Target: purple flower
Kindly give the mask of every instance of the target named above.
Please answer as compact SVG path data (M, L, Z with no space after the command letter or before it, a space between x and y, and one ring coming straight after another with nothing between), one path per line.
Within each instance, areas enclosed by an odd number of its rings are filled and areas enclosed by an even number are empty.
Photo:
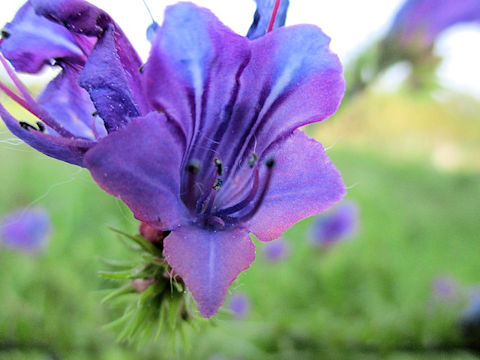
M431 48L439 34L451 26L461 23L480 22L480 1L476 0L407 0L397 14L391 27L388 37L391 39L397 39L398 45L415 52Z
M249 314L250 310L250 302L248 298L245 294L240 292L236 292L230 297L228 305L229 309L231 310L235 317L240 319L244 318Z
M90 145L80 151L70 142L79 138L47 135L61 141L66 145L50 156L61 158L66 150L77 152L77 164L87 167L98 184L107 192L123 200L139 220L158 230L172 232L163 240L164 256L171 267L182 278L193 295L203 316L209 317L217 312L232 281L255 260L254 245L248 233L253 233L262 241L273 241L297 221L325 210L343 197L345 189L340 175L319 143L307 137L298 127L322 120L336 111L344 92L342 68L337 56L329 52L329 39L319 28L309 25L280 28L254 41L236 34L224 25L209 11L189 3L181 3L167 8L163 25L156 30L149 59L139 72L137 58L127 41L107 14L80 0L70 2L68 7L61 1L31 1L37 13L64 26L77 39L93 34L99 37L92 51L84 53L85 62L78 58L73 68L79 71L79 92L87 91L108 135L80 140ZM40 131L25 131L20 134L27 140L26 135L47 136ZM7 124L14 131L13 121L4 114ZM51 99L65 94L58 90Z
M345 201L340 204L325 214L316 218L313 223L310 232L310 239L315 245L323 247L328 247L338 242L352 237L356 232L358 224L358 209L357 205L350 201Z
M21 208L7 215L0 220L0 237L4 245L12 248L31 253L36 252L45 247L51 235L51 226L49 214L44 208Z
M255 0L257 4L257 8L255 12L254 17L252 24L247 33L247 37L252 40L256 39L266 34L270 23L276 2L279 2L278 12L277 13L273 25L273 29L278 28L284 26L286 20L287 12L289 5L289 0Z
M450 302L458 299L459 295L459 290L457 282L452 278L443 276L441 277L437 277L433 282L433 294L435 298L444 301Z
M286 259L290 254L291 249L287 242L284 238L281 238L265 244L263 247L263 254L265 258L269 261L273 262L277 262Z
M0 82L0 89L39 119L37 127L24 122L17 122L0 104L0 114L10 131L33 147L49 156L83 167L83 155L103 137L123 127L133 118L147 114L152 109L148 104L144 95L139 71L141 61L119 27L105 12L82 0L29 0L18 12L12 22L3 28L0 50L17 71L36 74L46 66L56 66L62 71L43 91L35 100L0 55L1 59L20 95L16 94Z

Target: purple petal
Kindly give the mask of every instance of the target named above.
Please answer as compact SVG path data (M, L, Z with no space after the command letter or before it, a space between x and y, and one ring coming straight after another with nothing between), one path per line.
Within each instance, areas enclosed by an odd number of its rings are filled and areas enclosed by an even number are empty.
M48 20L44 17L36 14L31 2L27 2L17 13L12 22L7 24L3 29L5 34L0 49L4 56L10 61L17 71L32 73L36 73L40 71L45 64L49 64L54 59L61 59L67 63L82 64L86 61L86 54L93 45L89 40L71 33L62 26Z
M39 250L46 245L51 233L51 226L49 214L44 208L22 208L3 217L0 222L0 236L6 246L28 252L34 252Z
M327 247L333 244L351 237L355 234L358 226L358 208L356 204L350 201L345 201L325 214L315 219L312 225L310 237L314 244Z
M220 22L209 10L201 8L189 3L181 3L167 8L164 23L158 30L153 42L151 54L145 66L146 92L155 108L164 111L179 124L187 138L193 143L200 133L213 137L217 128L227 121L238 89L237 79L249 58L248 40L234 33Z
M275 0L256 0L257 6L254 16L253 22L251 26L248 31L247 36L250 40L254 40L266 34L268 27L273 11ZM287 12L289 5L289 0L281 0L280 4L274 24L273 28L275 29L284 26L286 20Z
M128 122L129 118L147 114L150 109L146 103L139 71L142 62L132 46L120 28L107 13L83 0L31 0L38 14L42 15L62 25L73 33L98 37L95 47L89 55L86 65L80 76L80 83L89 93L95 105L100 116L105 122L108 131L115 130Z
M121 198L130 208L137 219L150 225L160 230L171 230L180 225L186 216L186 210L180 199L180 167L184 150L181 141L172 133L164 115L154 112L143 118L137 118L125 127L100 140L98 144L87 153L85 159L86 166L97 183L107 192L114 196Z
M78 85L78 71L68 65L64 65L63 71L53 80L52 80L38 98L38 103L64 128L77 137L89 139L93 140L106 134L105 128L101 124L96 129L95 124L96 120L94 115L95 109L87 92Z
M100 117L104 119L106 128L109 132L114 131L128 123L130 119L141 115L142 111L138 105L139 102L143 103L143 92L139 83L139 68L141 64L139 58L132 58L122 59L123 52L121 47L117 50L119 45L117 40L118 34L113 25L110 25L99 40L90 55L80 76L79 80L82 87L88 91Z
M252 219L247 226L261 241L271 241L281 236L283 232L301 219L321 213L343 198L345 191L345 187L339 173L326 154L321 144L309 138L302 132L297 130L294 134L270 151L269 155L275 159L271 184L264 201L258 212Z
M338 107L344 92L344 82L341 65L337 56L330 52L329 47L330 39L318 28L311 24L280 28L250 43L252 50L252 57L240 79L241 85L233 116L229 124L228 133L236 135L223 143L217 152L231 155L236 161L237 166L245 163L252 152L260 154L274 142L288 135L297 128L306 124L322 120L334 113ZM227 163L233 164L234 160Z
M200 313L205 317L210 317L216 313L221 305L231 283L235 280L239 273L247 269L253 261L255 256L254 244L250 239L246 230L239 228L221 231L208 230L194 225L186 225L172 232L164 241L164 255L167 261L182 278L191 292L198 306Z
M476 22L480 22L480 2L477 0L407 0L397 14L392 25L389 36L397 38L403 46L411 46L425 48L432 46L438 35L451 26L462 23Z
M64 138L43 133L39 131L25 129L20 126L17 120L10 115L0 103L0 115L8 128L12 133L32 147L48 156L55 158L62 161L83 167L83 158L87 150L95 144L91 141L71 138Z

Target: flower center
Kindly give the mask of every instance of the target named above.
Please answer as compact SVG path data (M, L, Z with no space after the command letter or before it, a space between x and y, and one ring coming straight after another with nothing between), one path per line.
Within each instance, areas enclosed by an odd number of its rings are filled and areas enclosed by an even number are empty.
M270 186L275 161L272 157L261 164L258 160L258 155L252 152L240 174L228 174L221 160L217 158L213 159L214 167L210 174L202 174L202 166L198 161L192 160L187 164L183 181L183 188L182 199L197 223L202 226L223 229L250 220L258 211L267 193ZM207 162L205 168L211 168Z

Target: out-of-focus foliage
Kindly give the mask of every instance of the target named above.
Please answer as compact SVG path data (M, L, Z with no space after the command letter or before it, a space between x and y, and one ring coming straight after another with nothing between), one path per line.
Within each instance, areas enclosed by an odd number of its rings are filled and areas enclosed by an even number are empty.
M0 205L0 213L29 204L41 205L50 210L55 232L47 251L34 258L6 249L0 250L0 304L0 359L42 359L46 358L77 359L293 359L344 358L371 359L474 359L461 336L457 320L468 300L464 297L452 302L438 301L432 291L432 281L440 276L453 277L463 289L479 283L478 260L480 249L478 202L480 194L480 143L480 104L463 96L443 95L441 100L400 93L395 94L366 93L333 119L308 130L322 141L350 187L347 198L357 201L361 214L361 230L354 241L341 243L326 253L314 250L306 240L311 220L302 221L284 235L292 251L284 261L272 263L259 256L250 270L240 276L231 291L244 293L250 301L250 312L244 319L234 319L227 307L216 318L216 326L198 331L192 328L185 334L193 351L188 356L162 336L157 343L143 345L139 348L115 342L116 331L102 327L120 315L118 308L100 305L100 300L112 283L97 276L97 271L104 268L99 258L129 260L130 254L106 227L112 226L134 234L138 225L124 205L99 190L85 171L74 169L8 140L13 136L0 128L1 184L3 190Z

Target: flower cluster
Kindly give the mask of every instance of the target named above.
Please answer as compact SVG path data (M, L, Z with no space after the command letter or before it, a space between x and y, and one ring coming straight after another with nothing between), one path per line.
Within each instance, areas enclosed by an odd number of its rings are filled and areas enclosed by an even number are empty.
M345 189L339 173L327 156L321 144L307 137L298 127L325 119L337 110L344 91L342 68L338 58L329 49L330 39L317 27L309 25L282 27L266 34L264 2L259 1L255 40L236 34L223 24L208 10L189 3L181 3L167 8L164 21L152 34L152 50L144 65L120 28L107 13L82 0L29 0L4 29L0 50L18 72L38 73L44 66L55 66L62 70L35 100L3 60L20 95L1 83L1 89L39 119L36 125L17 121L0 105L0 114L10 131L36 149L54 158L87 168L100 187L125 202L138 220L159 231L171 231L163 241L163 256L192 293L201 314L207 318L216 313L231 283L254 259L254 245L248 234L252 233L262 241L273 241L297 221L324 211L343 197ZM282 5L279 12L286 11L286 5Z

